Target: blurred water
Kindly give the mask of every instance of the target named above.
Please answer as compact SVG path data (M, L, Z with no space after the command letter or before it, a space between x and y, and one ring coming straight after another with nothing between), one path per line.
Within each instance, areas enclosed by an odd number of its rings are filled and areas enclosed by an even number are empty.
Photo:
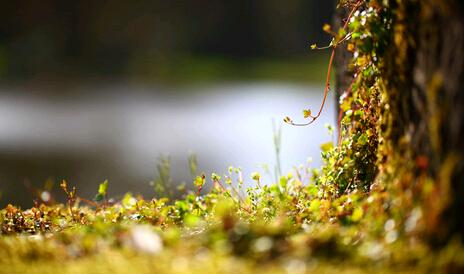
M32 199L23 186L25 180L40 186L49 176L58 181L66 178L72 185L78 185L82 195L93 195L98 183L106 179L110 179L110 194L117 195L129 191L150 196L154 193L148 183L155 175L155 163L160 154L169 154L172 161L172 175L175 181L191 181L187 160L188 152L195 152L199 161L199 171L225 173L229 165L241 166L247 179L251 171L262 171L259 164L268 164L272 172L275 164L275 158L272 131L272 118L279 124L285 115L300 119L302 109L310 107L316 112L322 99L322 88L273 83L254 83L250 84L235 84L175 91L165 89L124 86L101 87L59 96L46 96L42 94L3 89L0 93L0 188L3 192L2 205L8 202L26 203ZM294 166L305 163L310 156L314 159L313 166L320 165L319 144L331 140L323 124L335 124L333 97L329 99L322 116L313 125L301 128L282 124L282 138L281 159L283 172L289 171ZM264 181L271 181L273 176L264 176Z

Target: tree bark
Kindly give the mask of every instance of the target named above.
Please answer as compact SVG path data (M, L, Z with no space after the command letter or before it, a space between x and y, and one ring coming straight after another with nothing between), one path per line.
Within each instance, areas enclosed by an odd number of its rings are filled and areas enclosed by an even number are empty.
M425 184L424 176L433 180L432 192L424 195L424 189L414 192L414 198L421 203L426 224L425 229L426 236L432 244L441 244L447 242L452 235L459 234L464 240L464 220L463 216L464 202L464 34L464 23L463 2L459 0L424 0L397 1L392 40L392 46L386 56L385 76L387 84L386 89L390 113L390 128L386 137L391 146L392 154L388 160L397 165L405 161L413 163L409 171L415 179L409 181L408 188L412 190L417 189L417 184Z
M336 48L335 61L334 59L335 73L335 85L334 92L335 94L336 118L338 121L340 119L339 114L339 99L346 91L349 87L352 79L353 79L352 74L349 72L348 67L352 54L345 47L341 46ZM340 29L344 24L349 12L345 9L337 9L333 19L334 23L335 29Z

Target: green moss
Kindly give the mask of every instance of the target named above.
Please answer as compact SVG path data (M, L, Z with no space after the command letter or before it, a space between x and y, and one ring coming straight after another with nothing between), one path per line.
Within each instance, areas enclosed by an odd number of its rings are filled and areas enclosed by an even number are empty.
M0 211L3 220L0 241L0 264L7 267L1 269L10 273L18 273L30 268L30 273L54 273L59 265L60 273L72 273L76 272L99 273L138 271L143 273L151 271L187 273L200 271L249 273L266 270L272 273L281 273L292 270L322 271L329 273L369 273L380 270L412 272L441 271L450 265L464 268L463 247L455 242L449 247L460 251L445 256L443 251L435 252L414 236L422 218L420 210L408 217L405 223L395 222L396 211L384 205L392 201L387 193L375 193L366 198L365 194L354 192L341 195L337 198L327 196L323 189L314 185L304 186L298 177L294 175L281 178L285 184L250 187L242 194L239 186L240 178L233 179L226 186L223 179L216 175L207 183L213 185L212 191L200 196L190 193L179 199L171 202L164 198L147 200L127 194L121 202L110 203L103 201L90 206L82 204L78 195L73 206L57 204L48 205L42 204L27 210L22 210L11 205ZM443 265L436 265L435 261L444 256Z

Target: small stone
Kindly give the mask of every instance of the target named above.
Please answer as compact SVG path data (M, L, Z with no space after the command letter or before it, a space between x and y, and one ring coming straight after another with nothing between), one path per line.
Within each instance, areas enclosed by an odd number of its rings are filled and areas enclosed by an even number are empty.
M149 225L135 225L129 232L127 244L136 250L139 251L151 254L156 254L163 250L163 244L161 239L159 235L155 232L153 230Z

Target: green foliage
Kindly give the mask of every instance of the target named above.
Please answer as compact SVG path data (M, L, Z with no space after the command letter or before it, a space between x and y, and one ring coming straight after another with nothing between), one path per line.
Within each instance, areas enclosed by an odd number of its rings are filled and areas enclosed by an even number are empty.
M349 2L339 3L351 11L345 27L335 33L325 25L325 31L333 34L336 44L332 43L334 48L346 45L346 49L352 53L352 58L348 68L354 77L348 89L344 91L340 99L339 131L338 146L333 146L331 142L321 146L324 165L316 179L316 183L326 191L326 195L337 197L351 191L356 191L368 192L378 173L378 152L381 129L383 98L381 67L383 66L383 56L390 37L390 32L392 17L388 3L381 5L376 1L358 1L354 3Z
M180 199L171 202L165 198L155 198L148 200L128 193L119 201L112 202L105 207L82 204L80 197L73 196L76 200L71 212L62 204L38 205L24 211L10 204L1 210L0 263L15 272L33 263L37 272L47 272L47 266L61 263L61 269L67 272L81 260L99 261L103 257L115 257L126 262L124 268L139 269L138 260L155 256L154 260L162 262L153 268L169 272L177 268L176 258L181 255L185 263L194 268L200 255L209 258L201 264L214 272L219 272L218 263L233 259L236 265L241 267L243 272L252 272L267 267L271 271L278 273L285 271L288 263L293 261L299 268L312 270L316 259L322 263L315 268L332 272L339 272L333 266L343 263L347 269L357 269L356 273L367 265L363 272L370 273L394 264L405 270L414 269L418 272L439 272L450 266L464 268L463 247L455 242L448 247L451 251L435 252L417 239L412 245L410 240L420 226L422 214L418 209L404 223L394 221L393 212L384 205L387 197L382 192L368 197L358 191L341 195L335 199L326 195L326 190L315 184L304 185L295 172L281 177L278 184L248 187L245 193L240 192L241 178L237 176L227 184L223 184L224 177L217 174L211 175L212 183L220 186L200 195L189 192ZM113 259L102 264L104 274L117 264ZM99 186L99 194L106 195L109 183L105 182ZM195 186L203 186L206 182L202 175L194 181ZM259 173L254 173L249 179L261 180ZM436 260L442 260L438 266Z
M99 185L98 193L97 194L94 199L97 202L99 202L103 200L104 199L106 199L107 195L108 184L108 180L105 180L104 182Z
M171 160L169 156L162 155L158 158L158 162L156 164L157 177L152 183L155 193L159 197L171 196L172 193L168 193L169 190L172 190L171 167ZM189 158L189 163L191 160Z

